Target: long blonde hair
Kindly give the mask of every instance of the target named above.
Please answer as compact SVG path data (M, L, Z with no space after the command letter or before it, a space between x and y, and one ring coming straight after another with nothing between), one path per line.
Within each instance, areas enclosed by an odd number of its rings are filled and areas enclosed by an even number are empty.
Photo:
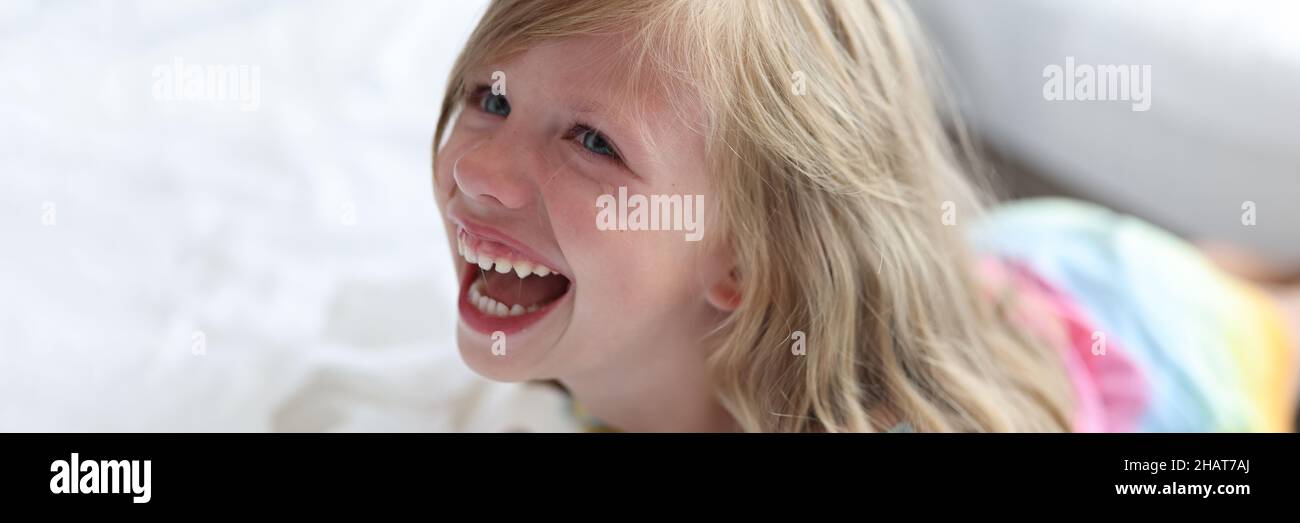
M906 7L887 0L497 0L491 4L453 69L434 139L439 144L465 88L460 82L468 68L550 39L593 34L628 34L630 63L665 89L688 89L701 103L719 215L712 240L727 242L743 287L741 303L711 339L716 348L710 360L720 400L746 431L876 431L904 421L919 431L1052 431L1069 429L1070 390L1061 363L1045 344L1018 331L1006 306L983 293L962 227L942 218L945 212L962 224L978 219L984 197L958 166L958 149L945 133L935 104L916 25ZM798 330L807 352L795 357L790 348Z

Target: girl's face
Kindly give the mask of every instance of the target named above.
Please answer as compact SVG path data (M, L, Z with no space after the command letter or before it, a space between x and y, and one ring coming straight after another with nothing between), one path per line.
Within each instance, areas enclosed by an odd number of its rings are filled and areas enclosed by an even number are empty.
M502 381L575 377L615 366L651 368L676 351L701 350L701 340L734 302L729 258L708 246L721 242L688 241L686 229L672 230L673 212L659 213L658 230L601 230L597 217L602 204L608 217L618 217L620 186L628 195L675 196L689 220L700 197L704 204L703 222L695 225L709 239L714 200L705 176L705 140L660 97L626 100L628 71L620 67L617 38L582 36L532 48L504 62L472 69L465 80L467 97L435 164L435 197L445 220L451 253L456 257L460 288L458 339L461 355L477 373Z

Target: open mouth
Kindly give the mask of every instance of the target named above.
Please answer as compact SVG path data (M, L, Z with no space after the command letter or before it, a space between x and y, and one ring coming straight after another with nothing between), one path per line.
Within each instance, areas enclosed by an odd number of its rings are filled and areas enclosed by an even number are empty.
M460 310L462 319L473 328L488 333L499 331L510 333L519 331L541 319L568 293L572 286L571 280L535 258L505 244L477 236L462 229L457 232L457 250L466 263L460 298Z

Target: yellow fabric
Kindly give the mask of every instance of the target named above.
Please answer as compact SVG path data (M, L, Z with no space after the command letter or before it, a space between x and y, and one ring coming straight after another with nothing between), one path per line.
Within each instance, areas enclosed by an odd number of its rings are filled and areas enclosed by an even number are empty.
M1228 322L1237 327L1230 331L1234 356L1243 387L1260 414L1259 419L1254 420L1252 430L1274 432L1288 432L1294 429L1294 414L1291 409L1290 386L1294 371L1293 336L1276 302L1268 295L1254 287L1231 278L1227 278L1240 298L1239 307L1232 309L1237 321Z

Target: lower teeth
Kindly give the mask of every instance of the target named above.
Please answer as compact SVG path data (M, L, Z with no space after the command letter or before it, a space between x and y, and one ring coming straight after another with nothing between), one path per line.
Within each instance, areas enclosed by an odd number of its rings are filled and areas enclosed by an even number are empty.
M489 297L482 294L481 288L483 284L483 280L476 280L469 290L468 296L469 302L486 315L501 317L518 316L527 313L531 313L537 311L541 306L536 304L525 307L519 304L508 306Z

